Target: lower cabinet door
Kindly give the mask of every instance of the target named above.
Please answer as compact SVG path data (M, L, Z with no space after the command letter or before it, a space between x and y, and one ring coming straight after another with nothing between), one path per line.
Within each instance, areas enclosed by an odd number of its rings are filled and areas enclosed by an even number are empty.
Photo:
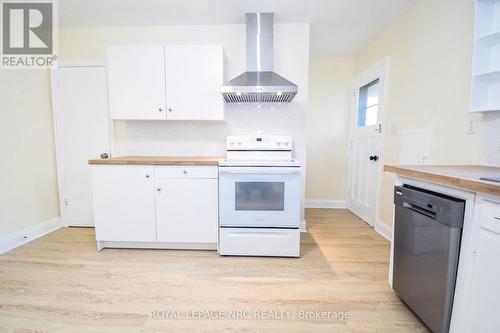
M96 240L101 241L123 241L152 242L156 241L155 204L153 172L153 166L131 166L121 165L117 166L105 165L92 166L92 177Z
M478 224L476 244L476 254L473 258L473 262L471 275L471 283L469 287L465 292L470 296L466 302L467 312L463 322L465 327L464 332L499 332L500 326L500 317L497 312L500 308L500 261L498 257L500 253L500 201L496 200L492 200L478 196L476 201L475 214L479 214L474 222Z
M500 328L500 318L497 313L500 308L500 261L498 257L500 253L500 235L486 230L479 230L477 253L474 265L472 283L468 291L470 295L470 299L468 303L468 314L465 322L468 327L464 332L497 332Z
M217 243L218 217L218 184L217 179L156 179L156 207L157 229L157 241L162 242L195 243Z

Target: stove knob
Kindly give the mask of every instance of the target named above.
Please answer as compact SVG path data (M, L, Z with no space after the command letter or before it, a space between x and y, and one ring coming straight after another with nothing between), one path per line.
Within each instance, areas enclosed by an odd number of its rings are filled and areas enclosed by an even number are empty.
M284 143L285 146L288 146L289 144L288 140L287 142L286 140Z
M281 142L279 141L275 143L279 146L281 145Z
M242 145L242 142L239 142L236 144L241 145Z
M234 142L230 142L230 144L232 147L235 143Z

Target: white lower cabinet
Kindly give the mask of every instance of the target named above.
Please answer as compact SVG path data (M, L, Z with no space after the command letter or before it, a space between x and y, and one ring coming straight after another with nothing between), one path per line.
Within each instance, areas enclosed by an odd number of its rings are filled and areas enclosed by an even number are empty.
M153 166L99 166L92 166L93 197L96 238L99 241L126 241L149 242L156 241L155 198L154 191Z
M464 320L462 321L466 327L465 332L498 332L500 328L500 317L495 312L500 309L500 262L499 258L500 250L500 198L493 200L489 198L478 196L476 200L475 213L476 234L475 247L471 269L468 275L470 282L469 287L465 292L467 295L465 304L467 308Z
M99 249L103 247L127 247L201 249L216 249L218 225L218 172L216 166L190 166L186 167L168 166L93 165L92 170L96 237Z
M217 195L218 183L217 179L188 179L156 179L156 207L157 229L157 240L161 242L174 242L178 243L182 242L197 243L217 243L217 238L218 200Z

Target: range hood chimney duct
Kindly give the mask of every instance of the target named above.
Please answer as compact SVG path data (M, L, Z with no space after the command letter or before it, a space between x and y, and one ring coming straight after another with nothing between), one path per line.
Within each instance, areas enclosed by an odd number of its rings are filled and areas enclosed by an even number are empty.
M298 90L297 85L285 79L279 75L273 72L273 13L246 13L246 20L247 67L247 71L223 85L221 91L226 102L231 103L262 102L291 102Z

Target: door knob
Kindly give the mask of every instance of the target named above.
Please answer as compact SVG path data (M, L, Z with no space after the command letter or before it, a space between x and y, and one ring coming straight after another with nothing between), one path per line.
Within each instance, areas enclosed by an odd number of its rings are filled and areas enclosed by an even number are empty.
M378 161L379 157L377 155L373 155L369 157L370 161Z

